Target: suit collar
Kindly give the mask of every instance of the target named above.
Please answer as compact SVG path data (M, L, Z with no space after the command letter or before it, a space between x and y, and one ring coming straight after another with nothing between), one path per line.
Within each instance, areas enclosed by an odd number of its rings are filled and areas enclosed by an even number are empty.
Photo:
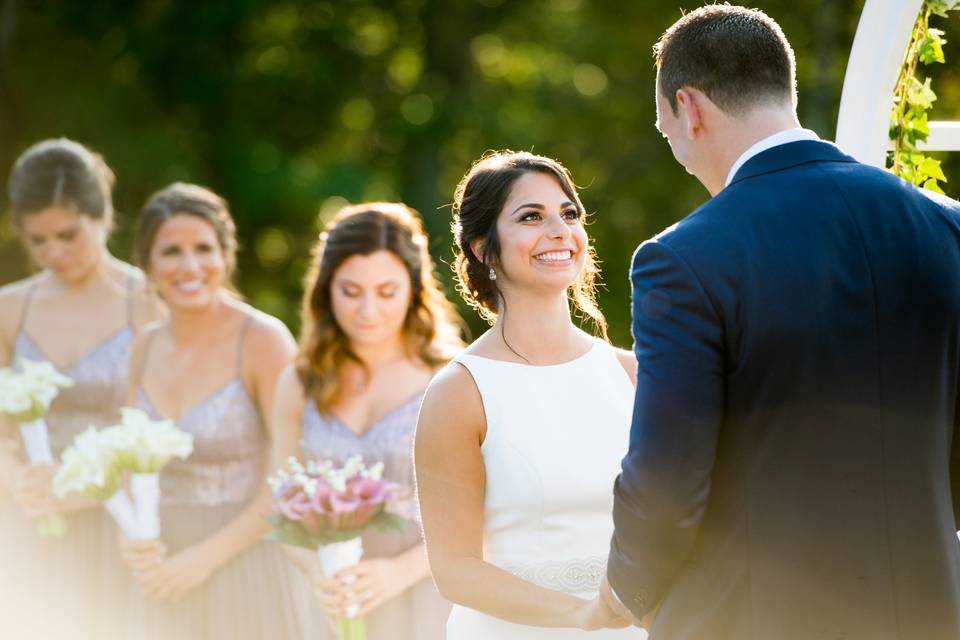
M737 172L730 184L732 185L749 178L790 168L796 166L813 162L836 162L857 163L854 158L846 154L834 144L826 141L803 140L779 145L761 152L749 159Z

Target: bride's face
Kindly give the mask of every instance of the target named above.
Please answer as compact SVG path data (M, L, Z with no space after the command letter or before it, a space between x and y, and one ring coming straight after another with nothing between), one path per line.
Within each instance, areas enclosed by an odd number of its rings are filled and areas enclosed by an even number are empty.
M514 288L529 288L564 291L576 281L585 263L588 240L583 224L583 214L576 203L567 196L554 176L540 172L527 172L515 181L506 202L497 219L497 231L500 247L498 263L494 267L497 273L497 284L504 293Z

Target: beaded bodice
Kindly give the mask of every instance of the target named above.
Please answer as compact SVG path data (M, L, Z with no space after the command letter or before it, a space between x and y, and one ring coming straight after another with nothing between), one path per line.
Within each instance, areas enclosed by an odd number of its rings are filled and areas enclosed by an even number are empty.
M378 420L361 436L353 432L332 414L320 414L313 400L307 399L302 420L301 449L305 458L328 459L339 464L351 456L359 454L369 464L384 462L384 477L401 485L401 492L396 509L410 519L418 520L414 490L413 451L413 439L416 421L423 395L419 392L387 413Z
M194 450L186 460L173 460L161 471L161 495L164 503L177 504L197 504L210 506L249 501L265 481L268 444L264 426L257 407L239 378L234 378L185 412L176 423L178 428L193 435ZM138 406L156 419L163 419L141 386L138 390Z
M134 334L132 327L126 324L69 366L58 370L75 382L72 387L61 389L45 416L52 450L57 457L72 441L74 436L91 425L101 427L116 423L119 419L119 407L125 404L127 391L129 354ZM39 361L50 361L41 349L22 329L16 336L13 357Z

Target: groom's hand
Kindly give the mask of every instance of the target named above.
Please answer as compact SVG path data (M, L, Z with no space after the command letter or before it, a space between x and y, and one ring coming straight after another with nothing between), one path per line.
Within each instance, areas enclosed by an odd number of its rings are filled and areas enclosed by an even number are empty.
M648 628L642 623L649 623L652 618L652 613L645 616L643 621L637 620L629 609L624 605L613 591L605 574L600 585L599 597L604 606L616 615L625 619L632 621L635 626L641 626Z

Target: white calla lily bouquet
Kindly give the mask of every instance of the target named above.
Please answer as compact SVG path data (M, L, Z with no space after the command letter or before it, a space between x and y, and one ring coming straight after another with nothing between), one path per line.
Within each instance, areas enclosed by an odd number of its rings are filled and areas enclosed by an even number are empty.
M159 515L159 472L174 458L184 459L193 452L193 436L179 429L170 420L153 420L144 412L138 409L126 407L121 409L121 423L98 431L92 427L77 436L71 446L64 452L60 469L54 479L54 492L60 496L76 492L101 501L127 538L139 540L158 538L160 534ZM129 493L124 486L125 478L129 478Z
M32 465L54 464L54 459L50 445L48 428L44 416L61 389L73 386L73 381L56 370L52 363L45 361L33 361L19 357L16 368L0 368L0 411L19 423L22 443L28 460ZM62 514L51 514L39 519L37 526L41 536L62 536L66 531L66 523Z

